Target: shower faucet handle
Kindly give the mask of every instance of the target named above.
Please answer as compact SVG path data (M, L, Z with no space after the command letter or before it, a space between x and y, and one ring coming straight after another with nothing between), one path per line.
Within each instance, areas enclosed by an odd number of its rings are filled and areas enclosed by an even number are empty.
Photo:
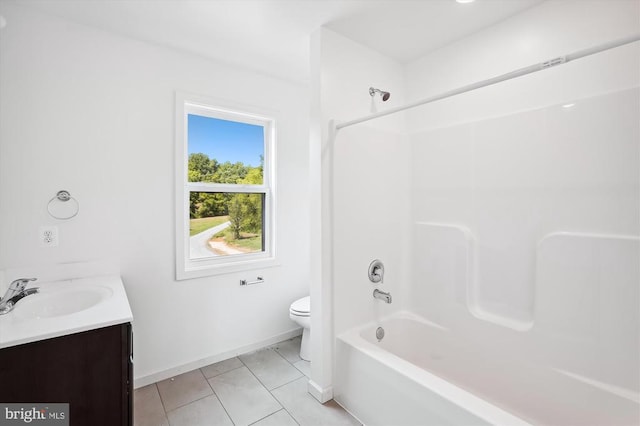
M370 281L375 284L383 282L384 272L384 267L383 262L378 259L374 259L370 264L368 270L368 276Z

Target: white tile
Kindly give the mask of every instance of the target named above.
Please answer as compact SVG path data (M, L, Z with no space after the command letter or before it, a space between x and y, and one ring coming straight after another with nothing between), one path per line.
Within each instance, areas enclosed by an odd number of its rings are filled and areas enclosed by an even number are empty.
M281 409L281 406L274 398L246 367L242 367L209 379L209 382L226 410L236 426L244 425L248 425L269 415Z
M298 423L288 414L286 410L283 409L257 422L252 424L252 426L298 426Z
M290 382L302 376L302 373L295 368L273 349L264 349L259 351L239 356L241 360L269 390Z
M301 340L301 336L278 343L272 347L283 357L288 361L293 364L301 359L299 355L300 351Z
M167 412L179 407L187 404L204 397L213 394L211 388L207 382L201 371L197 369L157 383L158 388L164 407Z
M152 384L135 390L133 399L134 401L134 426L168 426L169 424L165 415L165 411L160 398L156 385Z
M311 362L309 361L301 360L297 362L293 364L293 365L307 377L309 378L311 374L311 365L310 367Z
M225 360L201 368L202 372L207 379L243 366L242 362L236 357Z
M332 400L322 405L307 392L307 385L308 379L304 377L293 382L275 389L272 393L297 422L300 426L326 426L359 425L359 422Z
M225 411L215 394L204 398L183 406L167 413L168 418L171 426L207 426L211 425L222 426L233 426L233 423Z

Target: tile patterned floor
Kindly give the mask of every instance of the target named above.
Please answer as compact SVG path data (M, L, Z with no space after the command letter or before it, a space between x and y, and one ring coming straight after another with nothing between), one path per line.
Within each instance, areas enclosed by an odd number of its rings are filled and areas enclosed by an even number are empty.
M307 383L310 372L310 363L299 358L300 336L262 349L223 361L150 385L134 390L134 426L249 426L336 426L361 424L333 401L323 404L318 403L307 391Z

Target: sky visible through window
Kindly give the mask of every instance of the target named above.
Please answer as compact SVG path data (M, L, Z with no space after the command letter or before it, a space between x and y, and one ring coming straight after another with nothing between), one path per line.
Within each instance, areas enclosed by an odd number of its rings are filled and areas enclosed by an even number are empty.
M260 156L264 155L264 130L262 126L201 116L188 113L188 154L197 153L204 153L212 159L216 159L220 164L228 161L232 163L241 162L245 165L255 167L260 165Z

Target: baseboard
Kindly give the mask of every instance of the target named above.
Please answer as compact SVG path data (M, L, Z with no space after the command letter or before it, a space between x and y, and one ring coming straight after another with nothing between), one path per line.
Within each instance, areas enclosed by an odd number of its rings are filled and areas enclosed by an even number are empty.
M308 385L308 392L316 399L321 403L325 403L333 398L333 388L331 387L326 388L322 388L318 385L312 380L309 380Z
M237 348L209 357L201 359L182 365L144 376L134 378L134 388L138 388L170 378L186 372L190 371L249 352L298 336L302 334L302 328L298 328L271 337L267 339Z

